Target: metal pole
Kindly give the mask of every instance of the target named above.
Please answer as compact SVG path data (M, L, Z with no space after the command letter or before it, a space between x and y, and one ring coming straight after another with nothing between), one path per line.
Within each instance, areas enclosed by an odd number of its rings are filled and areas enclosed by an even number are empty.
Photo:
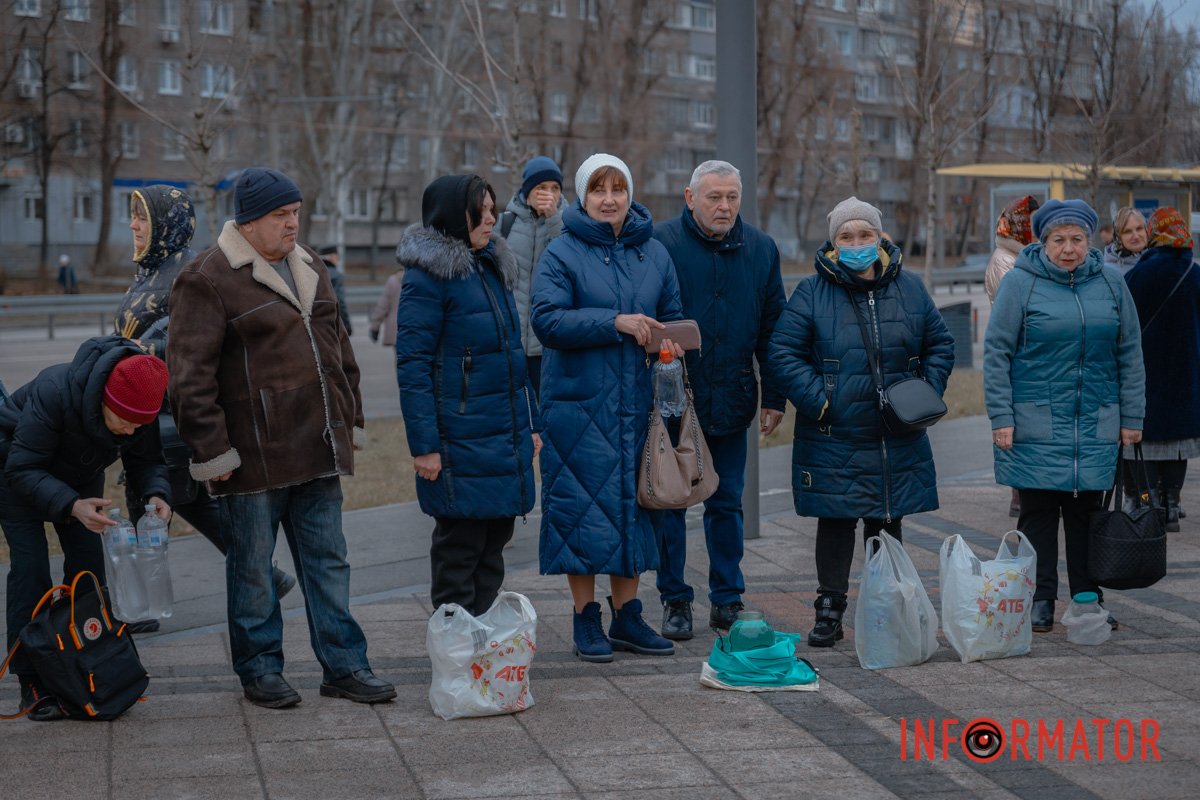
M716 93L717 131L717 157L735 165L742 174L743 194L740 214L744 222L757 226L757 157L756 18L757 0L716 0L716 44L717 70ZM757 539L760 533L758 445L759 431L756 419L747 432L747 458L742 502L744 518L744 539Z

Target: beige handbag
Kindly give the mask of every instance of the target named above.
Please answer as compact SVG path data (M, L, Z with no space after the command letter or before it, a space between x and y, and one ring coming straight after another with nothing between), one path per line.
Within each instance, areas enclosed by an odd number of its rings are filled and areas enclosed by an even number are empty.
M718 486L718 477L712 465L710 453L694 412L694 402L689 384L687 388L688 402L681 419L679 445L673 448L665 422L657 408L651 410L643 460L639 469L637 498L640 506L651 509L685 509L705 500L715 492Z

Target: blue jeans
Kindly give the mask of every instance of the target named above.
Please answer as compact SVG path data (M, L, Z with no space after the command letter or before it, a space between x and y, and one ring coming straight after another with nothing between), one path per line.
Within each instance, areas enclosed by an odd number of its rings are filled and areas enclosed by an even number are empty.
M745 589L740 563L743 555L743 517L741 498L745 482L744 473L747 454L747 435L745 431L721 436L705 436L719 480L718 489L705 503L703 519L709 562L709 599L712 604L721 605L739 600ZM694 600L694 590L684 579L686 551L686 527L684 510L659 511L655 516L660 554L660 563L656 583L663 601Z
M342 528L342 495L339 478L335 476L259 493L219 497L222 523L228 548L226 563L229 630L234 669L244 685L262 675L283 672L282 615L273 580L272 560L278 527L282 524L296 568L296 576L304 598L312 648L328 682L368 667L365 636L349 610L350 571Z

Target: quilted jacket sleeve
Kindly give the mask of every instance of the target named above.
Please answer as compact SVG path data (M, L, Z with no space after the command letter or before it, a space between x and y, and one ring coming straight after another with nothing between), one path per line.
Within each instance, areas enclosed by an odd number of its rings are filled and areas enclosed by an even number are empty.
M531 302L531 321L535 334L544 346L560 349L571 349L611 345L621 340L621 334L617 331L615 323L617 312L611 308L576 308L574 286L571 269L561 256L570 251L558 246L562 239L556 239L542 256L534 275ZM676 303L678 308L678 289L676 285Z
M4 469L5 478L12 489L38 510L44 518L53 522L68 521L73 503L81 497L72 487L54 476L51 471L62 434L65 398L51 382L44 382L33 386L12 435L12 441Z
M770 249L773 257L769 268L765 297L759 322L759 332L755 350L761 374L762 389L761 408L784 411L786 403L786 388L775 376L770 366L769 350L771 338L786 303L786 297L782 281L779 251L772 241Z
M821 377L811 363L816 332L813 314L813 291L820 279L814 276L800 283L780 316L770 341L768 360L769 369L789 400L796 406L798 412L812 419L821 420L828 410Z
M401 405L410 452L414 457L441 451L441 443L438 422L434 374L445 314L441 285L421 269L407 269L404 275L397 315L396 364Z

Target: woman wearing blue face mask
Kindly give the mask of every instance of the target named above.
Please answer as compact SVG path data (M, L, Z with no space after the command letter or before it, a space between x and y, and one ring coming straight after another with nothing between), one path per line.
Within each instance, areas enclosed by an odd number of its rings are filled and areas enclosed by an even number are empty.
M902 516L939 508L933 457L925 431L893 437L884 432L878 405L878 391L866 349L868 340L887 386L909 375L921 376L942 394L953 365L953 339L920 278L902 270L900 249L882 236L881 213L874 207L853 197L838 204L828 216L830 240L820 247L815 258L816 274L800 281L776 326L769 348L769 365L797 410L793 449L793 499L798 515L818 518L815 554L818 583L815 626L807 640L811 646L828 647L843 638L841 619L845 610L858 521L862 518L864 541L883 529L900 539Z

